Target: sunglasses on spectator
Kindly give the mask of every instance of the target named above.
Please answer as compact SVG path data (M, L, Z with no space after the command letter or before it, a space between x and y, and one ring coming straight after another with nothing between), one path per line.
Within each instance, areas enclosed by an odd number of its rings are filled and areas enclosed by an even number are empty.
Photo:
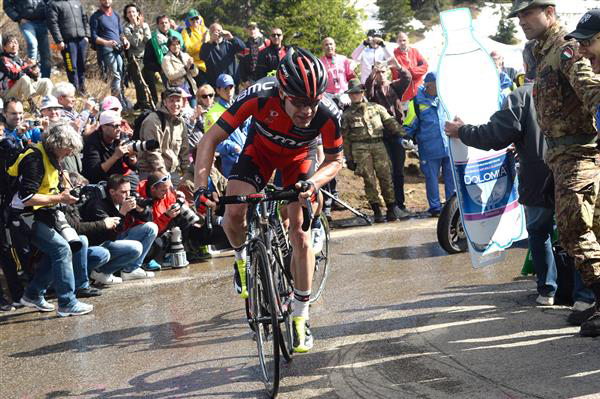
M111 127L112 129L116 129L120 128L120 125L118 124L106 124L103 126Z
M200 97L204 99L211 98L213 98L215 95L215 93L210 93L206 94L201 94Z
M153 187L154 187L158 185L163 184L169 181L170 180L170 176L169 175L165 175L157 181L150 186Z
M300 97L286 96L290 101L293 106L297 108L307 107L312 108L316 108L319 104L321 100L322 96L319 96L319 97L315 99Z
M272 33L271 36L274 37L280 37L284 35L281 33Z

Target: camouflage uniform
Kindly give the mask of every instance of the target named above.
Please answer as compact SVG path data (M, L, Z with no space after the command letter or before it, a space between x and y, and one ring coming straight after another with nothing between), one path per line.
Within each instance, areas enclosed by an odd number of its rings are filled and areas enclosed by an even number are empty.
M376 177L379 182L385 205L395 203L395 198L391 170L391 164L383 140L384 127L388 130L404 136L404 131L395 119L379 104L364 101L360 103L350 105L344 112L342 116L341 127L344 140L344 150L347 160L352 160L358 165L355 174L363 178L366 195L370 204L377 204L382 205L382 199L377 188Z
M555 182L556 217L561 244L574 259L585 283L589 286L593 283L600 282L600 245L596 239L600 233L600 209L598 205L600 181L600 160L595 142L596 136L593 120L596 105L600 103L600 78L594 74L588 61L578 53L578 44L574 41L567 41L563 39L567 33L558 22L547 30L534 49L534 54L538 63L533 95L539 124L548 145L546 161L553 173Z

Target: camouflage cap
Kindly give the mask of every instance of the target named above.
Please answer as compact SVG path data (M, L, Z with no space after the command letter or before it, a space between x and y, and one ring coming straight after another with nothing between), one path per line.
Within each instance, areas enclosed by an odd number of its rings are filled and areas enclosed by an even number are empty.
M540 6L556 6L556 0L513 0L513 6L509 14L508 13L508 18L512 18L516 17L519 12L531 7Z
M364 91L364 87L361 83L359 79L350 79L348 88L349 87L346 93L353 93L362 92Z

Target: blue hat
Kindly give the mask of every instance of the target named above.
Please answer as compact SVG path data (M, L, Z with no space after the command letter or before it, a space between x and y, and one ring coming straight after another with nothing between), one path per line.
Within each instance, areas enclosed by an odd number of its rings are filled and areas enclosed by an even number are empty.
M223 74L219 75L216 81L216 87L219 88L225 88L229 86L235 86L235 83L233 79L230 75L226 74Z
M433 82L437 80L437 74L434 72L431 72L427 73L424 79L424 83Z

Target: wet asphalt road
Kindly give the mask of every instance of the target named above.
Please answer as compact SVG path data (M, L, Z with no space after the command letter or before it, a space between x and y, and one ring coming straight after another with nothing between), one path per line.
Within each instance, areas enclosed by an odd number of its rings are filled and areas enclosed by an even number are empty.
M467 254L447 256L436 242L434 219L398 222L366 228L338 229L333 235L332 269L324 297L310 309L316 344L310 354L296 355L292 363L283 365L282 398L523 398L600 397L600 341L577 336L578 329L564 323L569 310L560 306L543 308L534 306L535 292L533 280L518 277L526 250L511 248L504 262L481 270L472 270ZM25 309L0 314L0 398L263 398L255 347L244 320L243 303L233 295L230 273L231 258L221 258L180 270L165 270L153 281L127 283L105 290L102 297L89 301L96 306L91 315L59 319L54 313L44 314Z

